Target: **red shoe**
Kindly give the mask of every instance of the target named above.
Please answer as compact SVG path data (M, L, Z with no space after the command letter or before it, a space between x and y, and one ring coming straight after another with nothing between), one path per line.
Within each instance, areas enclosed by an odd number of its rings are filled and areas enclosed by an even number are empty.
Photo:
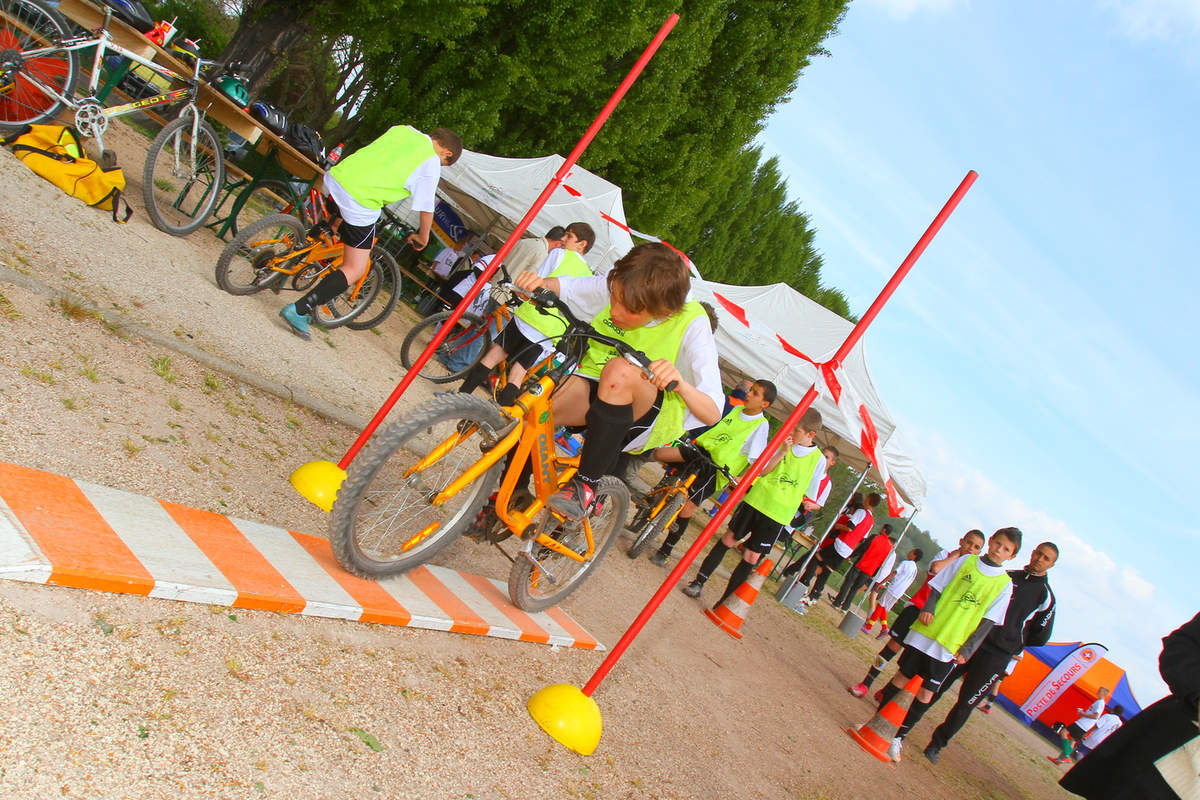
M863 683L860 683L856 685L848 688L849 693L856 697L860 698L865 696L870 689Z
M991 713L992 708L990 704L983 704L979 706L979 709L982 713L989 714Z
M581 520L592 512L596 499L596 493L593 488L580 478L572 478L570 482L557 493L549 498L547 505L554 511L568 519L576 521Z
M874 700L877 705L882 705L883 701L883 689L879 689L874 695Z

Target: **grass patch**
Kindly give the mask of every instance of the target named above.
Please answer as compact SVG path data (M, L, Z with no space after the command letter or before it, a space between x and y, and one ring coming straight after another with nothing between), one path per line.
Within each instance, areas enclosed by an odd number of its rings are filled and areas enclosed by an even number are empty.
M178 398L174 397L170 397L167 402L170 408L176 411L182 411L183 407L182 402Z
M2 293L0 293L0 317L9 321L15 321L20 319L22 315L16 308L12 302Z
M174 189L174 185L168 180L161 178L156 178L154 181L154 185L165 192L172 192Z
M63 397L62 402L64 406L68 410L73 411L77 410L79 406L77 401L73 398L69 397Z
M24 376L48 385L53 385L57 382L54 376L51 372L45 372L39 371L28 365L21 367L20 373Z
M130 458L135 456L145 449L145 445L140 446L134 443L131 438L126 438L124 444L124 448Z
M67 298L60 298L57 304L63 316L74 321L81 321L89 319L102 319L101 314L97 311L75 302Z
M172 368L172 360L170 356L162 356L161 358L151 359L151 365L154 372L169 383L175 383L176 377Z
M205 374L203 381L203 386L202 390L206 393L210 393L218 391L223 388L223 383L211 372Z

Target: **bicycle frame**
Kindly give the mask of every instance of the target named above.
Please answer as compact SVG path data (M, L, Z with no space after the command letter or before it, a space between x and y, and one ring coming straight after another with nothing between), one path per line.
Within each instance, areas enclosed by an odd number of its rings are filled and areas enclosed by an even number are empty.
M295 276L310 266L324 261L328 262L316 277L319 278L340 267L344 256L343 246L340 241L323 235L319 240L311 240L307 245L271 259L266 264L271 270L286 276ZM355 284L351 293L351 299L356 299L370 272L372 263L369 259L367 269ZM288 264L302 253L305 258L294 265ZM379 239L375 239L372 244L373 248Z
M534 517L545 508L547 500L574 475L578 468L579 456L560 456L554 446L554 426L550 400L556 383L552 376L543 376L520 396L514 405L504 409L518 423L500 441L430 501L435 505L441 505L480 477L489 469L513 451L513 458L501 482L495 502L496 515L513 533L526 541L524 550L527 554L536 545L581 563L593 558L595 545L589 518L582 521L587 544L586 553L578 554L544 533L530 533ZM423 470L472 436L476 429L455 433L430 451L428 455L408 470L406 477ZM533 463L535 487L533 501L524 509L512 507L513 496L526 463ZM405 547L411 547L433 532L439 523L434 523L431 527L416 534Z

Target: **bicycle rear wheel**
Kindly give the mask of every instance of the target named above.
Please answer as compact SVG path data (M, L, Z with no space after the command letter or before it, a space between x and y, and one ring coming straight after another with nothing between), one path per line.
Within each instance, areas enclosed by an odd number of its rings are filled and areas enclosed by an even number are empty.
M79 73L78 59L74 51L61 51L26 57L28 51L52 46L62 41L68 35L69 25L59 11L40 0L0 0L0 129L13 130L28 124L43 122L56 116L65 105L63 101L45 93L37 84L50 88L63 97L72 98Z
M504 460L490 467L443 504L433 506L432 499L481 457L481 446L496 442L496 432L509 420L492 402L465 395L444 395L426 403L424 409L377 432L365 449L353 460L332 509L329 532L331 546L338 563L350 573L369 578L399 574L429 561L467 530L498 483ZM436 448L450 441L455 445L420 469L416 466Z
M243 228L264 217L279 214L289 214L296 215L298 204L296 193L286 181L266 180L253 184L251 192L231 223L230 229L233 235L237 235Z
M510 600L524 611L539 611L558 604L583 583L601 562L618 537L626 517L629 500L628 490L620 480L611 476L604 476L597 485L595 510L588 519L593 539L593 555L581 562L536 544L532 545L532 555L520 552L513 563L508 582ZM582 523L567 523L546 509L543 525L549 528L546 533L557 542L580 555L586 554L587 542Z
M471 313L464 313L453 331L449 333L433 357L426 364L420 373L421 377L436 383L446 383L461 379L479 362L492 340L490 329L491 317L481 318ZM435 314L416 324L409 332L402 344L400 358L405 370L410 369L420 355L449 318L452 312L447 311Z
M304 227L297 218L283 213L259 219L247 226L226 245L219 258L215 270L215 282L225 291L235 295L253 294L283 280L286 275L270 268L268 263L306 244L307 240Z
M343 325L356 318L368 308L379 294L383 281L384 267L372 261L357 293L354 285L349 286L344 292L313 309L313 316L316 322L325 328L330 329Z
M673 521L684 505L685 495L677 493L672 495L666 502L658 514L649 519L641 529L634 531L636 537L627 550L628 558L637 559L647 547L654 542L666 528L669 521Z
M185 116L168 123L150 144L143 172L143 200L150 219L159 229L176 236L185 236L202 226L208 219L217 203L224 184L224 163L221 143L214 129L204 120L200 121L194 142L192 135L192 118Z
M390 253L378 244L371 252L372 269L379 271L380 285L374 301L357 316L346 323L347 327L354 330L364 330L376 327L384 322L394 310L398 300L401 287L399 267Z

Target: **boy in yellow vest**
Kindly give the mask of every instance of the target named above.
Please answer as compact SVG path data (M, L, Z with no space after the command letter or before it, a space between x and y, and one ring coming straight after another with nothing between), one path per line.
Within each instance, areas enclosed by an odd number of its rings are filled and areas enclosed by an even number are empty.
M526 272L513 281L528 292L543 287L555 293L602 334L621 340L644 353L650 360L651 380L609 346L591 340L576 372L556 389L553 404L554 425L587 426L577 474L566 488L548 500L550 508L573 520L591 513L600 477L612 474L621 451L643 452L674 441L687 429L718 422L723 396L715 340L706 314L697 302L687 300L691 278L682 257L661 243L644 243L631 249L606 276L544 277Z
M340 269L333 271L299 300L282 308L280 314L293 332L306 341L310 340L309 319L314 309L328 302L357 283L366 271L375 233L375 225L383 207L411 196L413 209L420 214L419 230L406 238L418 251L426 246L432 225L436 190L442 166L454 164L462 153L462 143L458 134L448 128L437 128L429 136L407 125L396 125L372 142L338 162L324 176L324 190L336 204L341 219L336 231L343 243L343 261Z
M651 558L653 564L664 566L687 527L699 504L708 497L722 490L728 481L713 465L724 466L733 476L739 476L763 452L769 437L769 426L763 412L776 400L777 388L771 381L757 380L750 386L742 405L733 408L714 426L698 436L694 442L702 456L686 465L684 475L695 472L696 476L689 490L688 499L659 549ZM667 464L684 462L684 458L679 447L666 447L655 450L654 459Z
M966 664L995 624L1003 624L1012 590L1012 582L1003 564L1015 556L1020 549L1022 534L1016 527L1005 527L996 531L989 540L986 555L963 555L936 575L929 583L930 591L919 616L904 639L905 648L899 660L896 677L882 690L881 709L913 676L921 676L922 684L890 746L888 754L892 761L899 761L902 741L932 704L935 695L956 664Z
M728 584L717 605L747 579L762 556L770 552L786 524L791 521L806 494L815 495L826 468L825 456L813 441L822 424L821 414L814 409L809 409L785 441L785 445L774 454L745 496L744 501L731 516L727 531L721 539L715 542L700 567L694 580L681 590L690 597L698 597L705 583L720 564L728 549L734 546L739 539L745 539L742 559L734 569Z
M567 323L559 313L551 309L539 310L531 303L523 303L480 361L467 376L460 388L461 392L470 393L486 382L493 368L506 358L512 358L508 373L508 384L497 393L497 400L502 405L511 405L519 395L521 384L528 369L548 354L567 327ZM592 227L584 222L574 222L566 227L561 247L551 250L535 273L541 278L586 277L594 274L582 258L594 245L595 233Z

